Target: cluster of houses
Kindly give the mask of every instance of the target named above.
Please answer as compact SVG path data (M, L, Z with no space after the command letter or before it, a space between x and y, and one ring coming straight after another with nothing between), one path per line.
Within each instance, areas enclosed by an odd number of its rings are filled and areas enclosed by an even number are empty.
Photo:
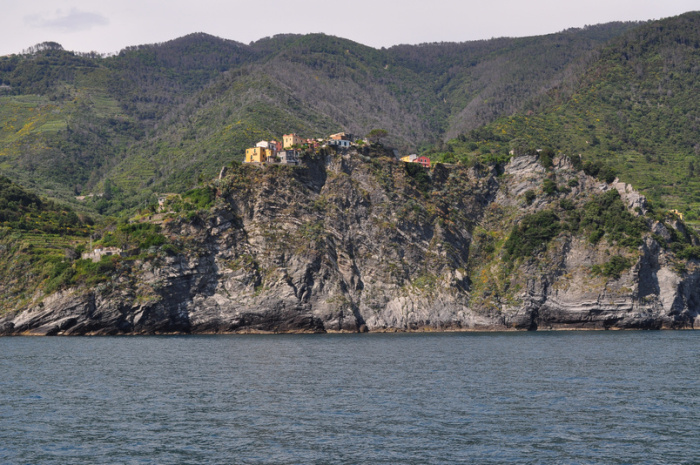
M330 146L342 148L348 148L354 145L353 140L353 134L342 132L341 133L333 134L326 139L305 139L300 137L295 133L283 135L282 142L276 141L260 141L253 147L246 149L245 159L245 163L271 163L290 164L295 165L300 163L299 155L301 149L315 149L325 146ZM401 161L408 163L418 163L428 170L431 165L430 158L413 154L400 158Z
M246 149L245 163L266 163L299 164L299 159L300 149L314 149L324 146L335 146L343 148L349 148L352 144L352 139L353 135L348 133L339 133L331 135L327 140L321 139L304 139L294 133L283 135L282 142L276 141L260 141L253 147Z

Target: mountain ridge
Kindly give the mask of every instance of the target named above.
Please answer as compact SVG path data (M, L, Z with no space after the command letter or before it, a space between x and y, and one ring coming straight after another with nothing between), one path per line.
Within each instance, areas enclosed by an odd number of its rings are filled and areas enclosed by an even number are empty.
M501 68L516 66L507 80L528 78L529 66L517 58L525 52L546 55L543 51L567 48L567 53L554 53L537 67L540 74L529 82L539 82L543 74L559 73L575 57L635 25L618 23L541 37L408 47L399 45L382 51L328 35L280 35L247 45L199 33L158 44L130 47L111 57L80 56L59 50L45 50L30 56L5 57L0 62L0 80L12 88L2 96L4 107L21 107L16 100L40 93L37 108L60 109L62 116L41 115L55 121L54 131L29 131L17 142L30 150L14 150L8 141L18 135L17 128L0 133L0 147L13 162L0 169L26 186L68 199L71 191L84 194L98 191L107 179L120 187L128 198L124 207L149 201L138 193L163 188L185 190L199 175L212 176L221 168L221 157L235 157L259 138L280 137L279 132L301 131L316 137L342 129L361 135L376 127L386 128L398 149L415 150L441 140L443 134L457 133L521 106L533 90L511 88L507 103L497 101L505 84L494 78ZM34 161L64 158L60 170L69 174L77 164L83 168L57 184L46 168ZM198 166L186 168L188 172L174 179L168 175L170 158L163 150L182 160L198 159ZM220 129L233 125L226 134L196 120L183 120L183 111L208 112ZM222 85L252 100L227 105L228 92ZM275 107L291 118L290 122L276 121ZM424 61L434 48L441 55L434 61ZM64 132L60 126L78 128L80 134ZM136 182L125 179L124 172L136 173ZM417 49L424 60L409 59ZM268 109L266 105L279 96L283 97ZM31 116L21 109L16 112L29 120ZM53 184L49 193L41 184ZM294 120L313 122L308 127ZM92 152L100 155L94 160L89 158ZM464 65L474 63L475 71Z

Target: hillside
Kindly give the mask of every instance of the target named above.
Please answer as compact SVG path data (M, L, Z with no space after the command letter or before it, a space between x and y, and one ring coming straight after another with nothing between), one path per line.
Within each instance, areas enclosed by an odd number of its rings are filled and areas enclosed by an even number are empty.
M0 176L0 293L2 297L0 305L0 313L12 310L29 302L39 287L48 292L56 291L56 282L62 282L71 262L78 257L88 242L90 234L95 230L91 218L76 212L67 207L42 198L25 190L6 178Z
M565 80L592 51L638 24L614 23L539 37L471 42L460 44L430 44L377 50L343 39L320 34L277 36L246 45L202 34L194 34L161 44L130 47L113 57L74 54L53 43L40 44L30 54L0 57L0 170L25 186L52 197L70 200L74 195L104 192L106 182L114 194L111 198L86 204L82 207L103 213L115 213L154 201L152 192L181 191L193 186L200 178L210 178L228 161L242 157L243 149L256 141L294 131L311 138L342 130L361 135L376 127L388 129L391 143L403 150L416 150L520 109L532 99Z
M621 179L632 184L661 207L680 209L694 223L700 216L700 204L698 170L700 166L700 145L697 140L700 129L700 84L697 77L700 70L700 13L696 12L640 26L611 41L583 71L569 82L554 88L535 101L527 111L495 121L484 128L463 135L451 142L453 154L446 159L492 154L500 156L513 149L523 151L550 148L557 152L582 156L584 160L604 162L616 170Z

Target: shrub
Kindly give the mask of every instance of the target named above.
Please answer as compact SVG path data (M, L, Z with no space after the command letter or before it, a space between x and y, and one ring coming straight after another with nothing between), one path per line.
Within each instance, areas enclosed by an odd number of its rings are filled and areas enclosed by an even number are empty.
M700 259L700 246L687 246L681 251L677 254L679 258L686 259Z
M583 165L582 160L580 155L575 155L570 157L570 160L575 170L579 171L583 169Z
M66 261L61 261L54 264L48 274L48 280L43 291L50 294L70 284L75 272L70 263Z
M83 282L88 285L93 285L107 280L116 270L119 257L113 256L103 256L100 261L95 263L90 260L78 259L75 263L75 274L71 282Z
M528 205L531 205L533 201L534 201L536 197L536 193L532 190L529 190L524 193L525 199Z
M615 179L617 175L614 169L599 161L593 161L595 162L588 161L583 165L583 170L587 175L592 176L607 183L612 183Z
M624 246L631 247L636 247L642 244L642 233L648 230L648 226L642 218L633 216L627 209L621 200L619 193L615 189L611 190L595 197L584 205L580 225L589 233L589 240L593 243L597 243L606 233L610 241L614 241Z
M565 198L565 199L560 200L559 205L561 209L567 211L571 211L575 209L575 205L573 201Z
M611 277L614 279L619 279L623 271L629 268L631 264L629 260L619 255L611 257L611 260L605 263L601 266L597 265L593 267L592 271L596 274L602 275L606 277Z
M559 192L559 190L556 183L550 179L545 179L543 183L542 189L545 194L550 196L555 194Z
M553 150L549 148L544 148L539 154L539 161L541 165L545 168L551 168L553 165L553 159L555 155Z
M169 255L174 256L180 253L180 251L177 247L172 244L166 244L162 246L162 250L168 254Z
M533 214L525 216L521 221L519 225L514 226L508 239L505 244L506 257L511 258L517 258L532 255L543 248L552 239L558 235L561 229L559 219L551 210L544 210Z
M215 192L213 188L209 186L204 187L192 189L186 192L183 196L183 200L187 200L197 209L206 209L210 208L213 204L215 199Z
M414 180L418 189L423 192L427 192L430 188L431 181L430 177L423 166L417 163L403 163L404 165L406 174Z

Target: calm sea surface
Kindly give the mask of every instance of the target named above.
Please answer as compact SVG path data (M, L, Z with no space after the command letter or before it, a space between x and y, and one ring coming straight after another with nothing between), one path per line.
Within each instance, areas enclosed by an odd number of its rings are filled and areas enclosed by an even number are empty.
M700 463L700 331L673 332L614 332L411 334L58 338L0 338L0 464L307 464L592 463L611 464Z

